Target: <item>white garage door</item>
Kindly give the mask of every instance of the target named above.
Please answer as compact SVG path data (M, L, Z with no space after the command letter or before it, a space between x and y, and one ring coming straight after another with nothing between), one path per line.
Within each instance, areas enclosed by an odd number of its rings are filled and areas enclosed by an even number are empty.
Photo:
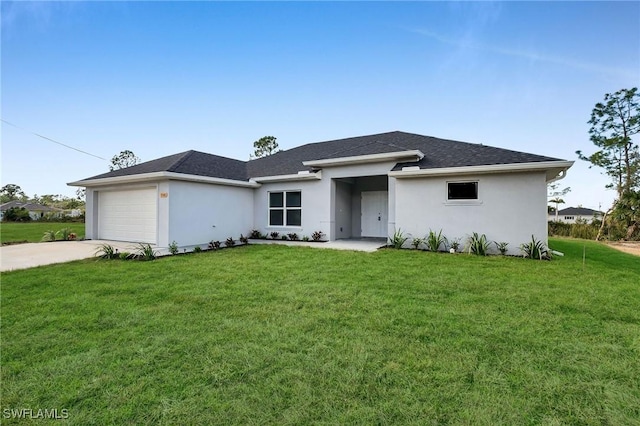
M114 191L103 191L99 193L98 238L102 239L119 241L142 242L154 244L157 242L157 188L145 188L132 190Z

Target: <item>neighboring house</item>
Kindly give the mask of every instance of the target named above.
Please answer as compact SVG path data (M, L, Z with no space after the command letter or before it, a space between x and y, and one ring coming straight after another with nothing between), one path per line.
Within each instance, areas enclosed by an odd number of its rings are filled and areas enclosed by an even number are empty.
M571 207L558 210L557 215L554 208L550 209L548 221L555 221L567 223L575 223L578 221L590 223L595 219L601 219L604 214L603 212L582 207Z
M30 216L32 220L38 220L42 218L46 215L53 214L61 214L60 210L48 206L35 203L16 201L14 200L0 205L0 220L4 219L4 212L14 207L19 208L23 208L28 211Z
M86 187L86 238L152 243L164 248L174 240L181 246L200 244L248 234L253 228L263 232L296 233L301 237L320 230L328 240L368 237L387 237L399 229L416 237L423 237L431 230L441 230L449 238L464 238L474 232L484 233L490 241L509 242L510 253L517 254L519 245L532 237L547 242L547 183L562 178L573 162L538 155L396 131L392 132L309 144L248 161L241 161L195 151L188 151L95 176L68 185Z

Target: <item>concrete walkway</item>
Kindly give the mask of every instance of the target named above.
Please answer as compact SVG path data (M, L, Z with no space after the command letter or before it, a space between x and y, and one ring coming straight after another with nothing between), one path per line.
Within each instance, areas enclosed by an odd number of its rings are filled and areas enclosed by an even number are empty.
M67 262L94 257L102 244L109 244L120 252L137 252L137 244L133 243L98 240L88 240L84 241L67 241L32 243L0 246L0 272L30 268L45 265ZM362 251L367 252L374 252L386 244L386 239L372 239L341 240L326 242L315 242L268 240L250 240L248 244L275 244L293 246L305 246L315 248ZM160 256L168 254L168 248L159 248L152 246ZM193 247L187 248L190 252Z
M338 240L326 242L311 242L297 241L275 240L271 240L253 239L249 240L249 244L274 244L292 246L305 246L314 248L318 248L342 250L348 250L370 252L374 252L386 245L386 239L382 238L364 238L362 239L352 239Z
M108 241L96 240L87 240L85 241L68 241L48 242L8 245L0 247L0 272L22 269L89 258L96 256L96 252L102 244L108 244L121 251L136 252L136 244L132 243Z

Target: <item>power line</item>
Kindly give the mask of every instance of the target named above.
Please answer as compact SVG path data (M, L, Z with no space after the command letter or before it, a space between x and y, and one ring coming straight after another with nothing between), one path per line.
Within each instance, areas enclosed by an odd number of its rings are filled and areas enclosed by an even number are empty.
M109 160L82 150L60 142L50 138L31 131L16 125L1 118L0 117L0 121L11 126L41 138L57 144L76 151L85 154L105 161L109 161Z

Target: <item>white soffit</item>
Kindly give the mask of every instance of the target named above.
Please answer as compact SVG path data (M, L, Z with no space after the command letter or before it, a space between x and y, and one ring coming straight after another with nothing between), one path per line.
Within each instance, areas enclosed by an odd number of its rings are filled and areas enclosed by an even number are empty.
M134 183L163 180L177 180L212 184L241 187L256 188L260 186L258 183L249 181L239 181L235 180L179 173L162 171L164 172L158 172L96 179L90 179L67 183L71 186L90 187L108 185Z
M322 177L322 172L320 171L314 173L307 171L300 171L296 174L281 175L271 176L255 177L250 180L252 182L262 183L279 182L293 181L316 180L320 180Z
M424 169L415 168L415 166L405 167L399 171L392 171L388 173L389 176L397 178L414 178L434 176L466 175L473 174L503 173L516 172L539 171L547 171L547 181L557 178L559 174L564 172L575 163L572 161L547 161L546 162L518 163L472 166L440 168Z
M377 162L406 160L417 161L423 158L424 154L418 150L406 150L408 151L403 151L365 155L318 160L304 161L303 165L310 167L327 167L357 164L373 163Z

